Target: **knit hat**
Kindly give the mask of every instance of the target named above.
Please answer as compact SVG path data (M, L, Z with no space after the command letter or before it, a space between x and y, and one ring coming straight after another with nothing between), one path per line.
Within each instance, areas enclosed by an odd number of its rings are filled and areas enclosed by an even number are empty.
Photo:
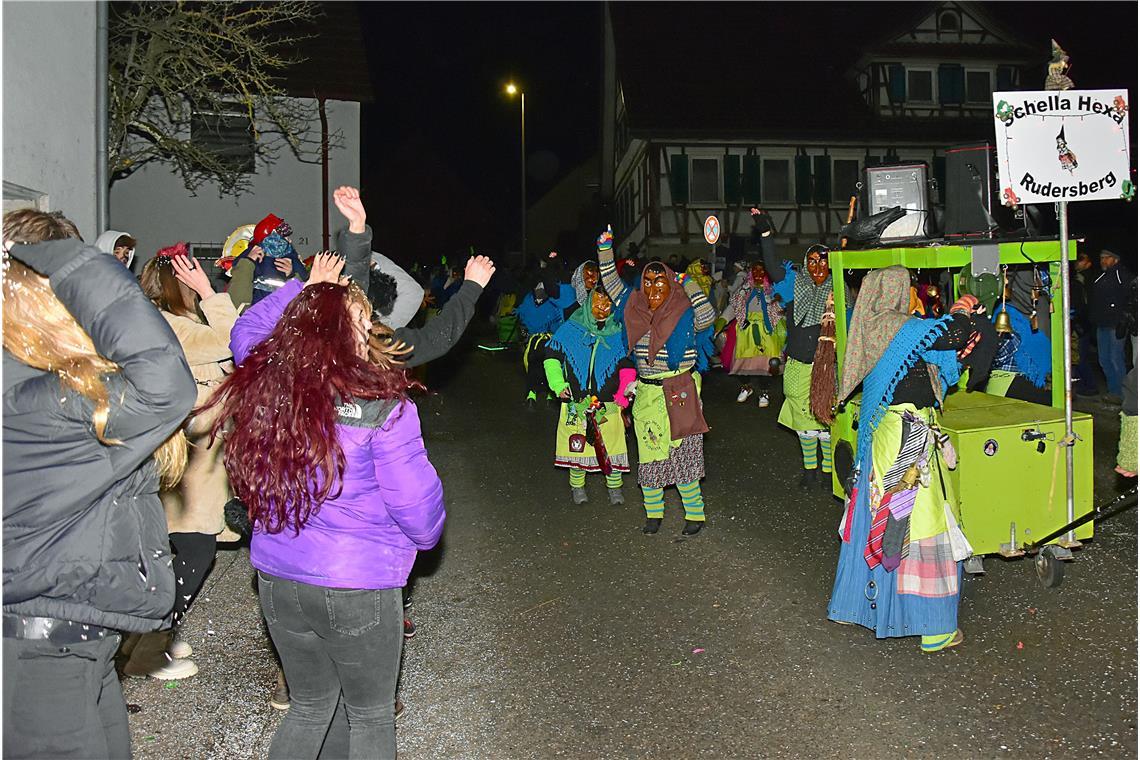
M1103 257L1108 256L1120 260L1121 256L1115 252L1106 248L1101 250L1099 256Z

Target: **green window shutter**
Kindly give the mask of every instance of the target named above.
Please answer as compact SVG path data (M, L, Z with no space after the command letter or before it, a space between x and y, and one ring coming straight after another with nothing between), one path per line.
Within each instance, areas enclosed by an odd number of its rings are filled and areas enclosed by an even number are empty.
M689 165L687 155L671 155L670 188L672 204L680 204L687 203L689 199Z
M798 205L809 205L812 201L811 168L811 157L806 155L797 155L794 160L795 170L795 200Z
M1014 79L1015 71L1012 66L999 66L997 70L995 91L1006 92L1011 91L1014 87Z
M744 156L743 167L743 176L742 181L743 199L749 202L759 202L761 197L761 162L759 157L754 155Z
M741 201L741 189L740 156L731 154L724 157L723 164L724 197L727 205L738 205Z
M813 200L816 204L825 205L829 203L832 195L831 160L830 156L815 156L813 160L814 185Z
M893 63L888 65L888 98L890 103L895 104L901 104L905 102L906 98L906 74L905 69L902 64L897 63Z
M944 105L957 105L964 103L965 78L964 67L956 64L941 64L938 71L939 93L939 102Z

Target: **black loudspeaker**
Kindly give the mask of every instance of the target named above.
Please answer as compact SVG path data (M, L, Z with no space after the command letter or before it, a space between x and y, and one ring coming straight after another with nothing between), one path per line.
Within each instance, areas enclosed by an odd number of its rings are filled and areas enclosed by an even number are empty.
M880 243L927 237L926 231L930 225L928 195L927 168L923 163L871 167L865 169L866 203L865 208L869 216L898 206L906 212L902 217L890 223L880 234Z
M1000 226L995 219L995 213L1000 207L996 185L996 149L990 142L952 147L946 150L946 171L944 233L945 238L966 237L990 237L997 233Z

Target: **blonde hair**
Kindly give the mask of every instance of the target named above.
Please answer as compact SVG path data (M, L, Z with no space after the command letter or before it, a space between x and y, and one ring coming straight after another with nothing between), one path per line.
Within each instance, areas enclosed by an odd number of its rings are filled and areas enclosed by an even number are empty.
M121 370L118 365L98 354L90 337L54 294L47 279L5 254L3 285L3 347L17 360L34 368L55 373L63 387L91 401L94 405L92 421L96 438L105 445L121 445L122 441L107 437L106 430L110 414L110 399L104 376ZM180 480L186 464L186 438L179 430L154 453L163 487L170 487ZM10 215L5 215L5 228Z
M397 368L403 365L404 361L412 351L413 347L395 339L394 333L391 328L374 318L376 315L371 303L364 290L354 282L350 282L347 287L347 306L358 305L371 320L371 326L368 339L368 357L371 362L384 370Z

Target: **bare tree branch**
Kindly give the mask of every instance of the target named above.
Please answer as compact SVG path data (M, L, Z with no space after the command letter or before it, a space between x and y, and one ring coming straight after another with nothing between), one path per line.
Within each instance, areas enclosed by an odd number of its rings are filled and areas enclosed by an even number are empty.
M109 37L109 160L112 182L130 175L148 162L171 164L191 192L213 180L225 194L247 190L251 178L232 160L191 141L190 124L196 114L241 113L250 119L256 162L271 162L287 150L304 162L319 161L321 135L312 136L316 105L288 96L282 85L282 75L297 61L294 52L320 14L316 3L300 0L273 2L177 2L112 3ZM332 145L342 144L342 134L330 135Z

